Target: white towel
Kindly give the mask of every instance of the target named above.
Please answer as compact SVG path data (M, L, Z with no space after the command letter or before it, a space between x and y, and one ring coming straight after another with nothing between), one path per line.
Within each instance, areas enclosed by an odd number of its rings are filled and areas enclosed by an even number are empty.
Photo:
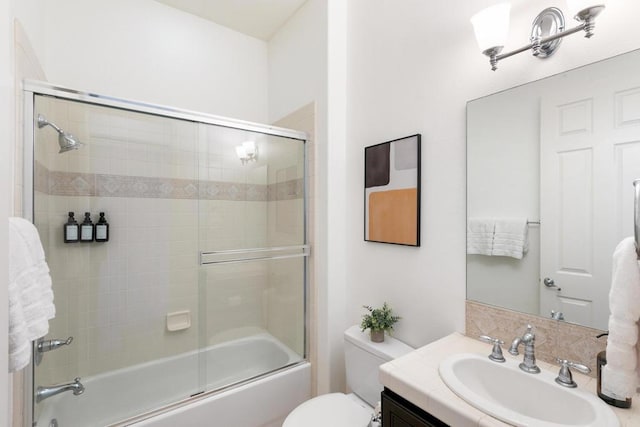
M467 254L491 255L493 247L494 232L495 226L495 218L469 218L467 228Z
M13 372L23 368L28 364L31 358L31 341L47 334L49 326L47 321L55 316L55 309L48 266L45 261L44 253L37 230L31 222L21 218L9 218L9 227L10 254L9 265L9 371Z
M493 246L491 255L496 256L506 256L518 259L522 259L524 255L528 250L528 227L526 218L506 218L504 219L496 219L495 224L495 232L493 242Z
M611 314L609 320L609 333L607 343L607 363L602 372L602 390L606 395L622 399L633 396L636 391L640 374L638 363L639 346L638 339L638 322L640 318L640 269L634 239L630 237L620 242L613 253L613 262L612 283L609 295L609 303Z

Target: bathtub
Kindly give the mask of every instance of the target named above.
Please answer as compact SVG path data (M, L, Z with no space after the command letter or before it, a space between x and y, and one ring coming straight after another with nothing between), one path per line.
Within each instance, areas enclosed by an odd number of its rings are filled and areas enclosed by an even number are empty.
M37 404L37 427L50 427L55 418L58 427L86 427L116 425L132 425L136 427L212 426L229 427L266 427L279 426L286 415L299 404L310 397L310 365L268 333L261 334L146 363L91 377L81 378L86 391L78 397L67 391ZM191 396L205 390L220 390L213 393ZM160 411L156 409L169 405Z

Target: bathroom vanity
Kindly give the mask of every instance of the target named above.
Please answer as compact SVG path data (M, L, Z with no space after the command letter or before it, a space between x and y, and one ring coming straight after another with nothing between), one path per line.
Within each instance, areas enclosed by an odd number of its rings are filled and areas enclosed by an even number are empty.
M403 426L422 427L447 427L447 425L430 414L390 390L385 388L381 395L382 409L382 425L386 427L399 427Z
M383 426L387 427L405 425L417 426L494 427L506 427L510 425L472 406L457 396L443 381L439 373L440 363L452 355L462 353L472 353L486 356L491 353L491 345L481 342L458 333L454 333L381 366L379 376L380 381L385 387L382 397ZM640 394L633 397L634 404L629 410L610 407L618 418L621 427L640 426ZM573 378L577 383L579 389L595 395L596 379L573 371ZM557 374L560 367L539 360L538 364L544 375ZM505 351L504 356L508 363L522 360L522 356L513 356ZM514 385L512 392L517 393L518 387Z

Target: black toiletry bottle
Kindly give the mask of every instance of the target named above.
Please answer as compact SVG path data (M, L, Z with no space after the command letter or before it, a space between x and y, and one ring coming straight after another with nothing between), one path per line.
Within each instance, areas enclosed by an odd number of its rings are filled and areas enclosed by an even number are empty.
M94 226L90 218L90 212L85 212L84 220L80 226L80 242L90 242L94 240Z
M109 225L106 220L104 212L100 212L99 215L100 216L98 222L95 226L95 242L107 242L109 239Z
M621 398L617 396L610 396L602 392L602 371L604 367L607 363L606 355L606 351L602 351L597 354L597 395L603 400L610 405L621 408L630 408L632 401L631 397ZM608 335L608 333L604 333L597 336L597 338Z
M68 221L64 225L64 242L69 243L78 242L80 233L79 226L77 222L74 217L74 212L68 212Z

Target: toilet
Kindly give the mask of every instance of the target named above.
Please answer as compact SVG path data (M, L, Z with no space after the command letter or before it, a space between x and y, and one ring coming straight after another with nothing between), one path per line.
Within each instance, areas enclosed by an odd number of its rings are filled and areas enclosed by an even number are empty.
M352 394L332 393L319 396L306 401L294 409L287 417L283 423L283 427L366 427L371 419L373 408L380 400L380 394L384 387L378 382L378 369L380 365L410 352L413 348L387 335L383 343L374 343L370 341L369 334L361 331L357 324L344 331L345 364L348 389L352 390Z

